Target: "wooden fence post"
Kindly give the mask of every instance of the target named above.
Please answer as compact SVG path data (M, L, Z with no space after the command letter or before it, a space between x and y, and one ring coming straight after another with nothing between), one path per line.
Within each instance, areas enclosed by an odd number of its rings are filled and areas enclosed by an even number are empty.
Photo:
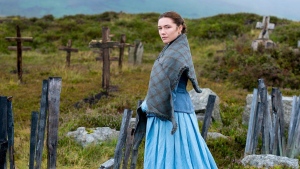
M6 156L8 147L7 134L7 97L5 96L0 96L0 118L1 122L0 129L0 164L0 169L6 169L7 164L6 163Z
M300 97L298 98L294 96L293 98L292 109L288 133L288 137L287 144L285 138L284 115L283 104L282 99L282 95L279 89L274 87L273 86L271 95L272 111L272 116L268 105L267 90L262 79L259 79L259 84L258 90L254 89L249 121L245 153L244 155L255 154L256 152L256 147L258 143L258 138L261 131L262 139L262 147L261 154L273 154L279 156L286 156L292 158L300 154L300 135L298 131L300 131Z
M127 132L126 145L124 153L123 168L123 169L127 169L128 164L130 156L132 146L133 142L134 131L134 127L133 129L130 125L130 127L128 127Z
M210 125L212 119L211 116L212 118L212 113L213 111L216 98L216 96L214 95L209 95L208 100L206 107L205 116L203 125L201 134L204 140L206 140L208 129Z
M255 114L255 120L256 118L254 131L253 146L252 153L250 154L255 154L256 148L258 143L258 139L259 135L261 132L262 130L262 137L263 143L262 147L264 153L265 150L265 147L266 139L264 135L266 128L264 128L264 123L263 125L264 119L264 117L268 117L265 115L267 111L266 108L268 108L267 97L266 98L267 94L266 95L267 90L265 85L263 79L259 79L258 82L258 88L257 97L259 98L260 102L258 102L257 106L257 110Z
M254 139L253 150L252 154L255 154L258 143L258 138L261 132L262 128L263 114L261 106L261 102L258 102L256 116L257 117L256 120L255 128L254 133L255 133L254 135Z
M37 127L38 123L38 112L34 111L33 110L31 117L31 126L30 143L30 148L29 165L29 169L33 169L34 167L35 152L36 142Z
M41 96L40 107L39 122L37 131L36 152L36 156L35 161L36 159L35 165L35 169L39 169L41 168L42 158L44 143L45 132L47 116L47 112L48 98L47 99L48 93L48 80L43 80L42 87L42 92Z
M286 155L285 139L284 134L284 122L283 109L282 98L280 90L276 88L272 88L272 102L273 104L272 108L275 122L274 131L275 132L273 150L276 150L272 153L275 155L284 156Z
M126 142L127 135L127 131L131 117L132 117L132 111L125 108L122 120L122 124L121 125L119 137L115 151L114 158L114 169L119 169L120 167L123 153L123 149Z
M8 141L9 160L10 162L10 169L15 169L14 152L14 121L12 107L12 98L10 95L7 100L7 123Z
M136 167L137 160L138 156L138 147L135 147L139 145L142 140L141 138L145 136L141 135L135 133L134 136L133 144L134 144L132 148L132 155L130 169L135 169ZM139 118L137 117L136 124L135 124L137 127L138 120L146 120L147 119ZM138 103L137 107L138 107L142 104L143 100L139 100ZM136 115L138 116L138 114ZM136 128L135 129L136 131Z
M290 124L288 134L287 152L287 156L291 158L294 158L300 151L300 133L299 135L300 127L300 97L298 97L294 96L293 99L292 107L292 111L290 119Z
M132 149L133 135L132 128L129 126L132 115L132 110L126 109L125 108L124 112L118 140L115 151L114 156L114 158L110 159L101 165L99 169L110 169L114 168L115 169L119 169L121 165L122 157L125 159L123 159L122 168L125 169L126 169L128 165L128 160L130 155L131 147Z
M253 154L254 140L256 121L256 116L258 101L258 90L256 89L253 90L253 96L250 111L250 115L248 127L247 137L245 149L244 155L246 156L247 155Z
M61 81L62 83L61 77L50 77L49 79L48 94L48 103L49 107L48 108L49 112L48 119L48 130L47 135L48 133L47 141L48 155L48 159L47 168L50 169L55 169L56 167L56 161L58 136L58 132L59 112L60 99L61 87Z
M263 117L262 128L262 153L265 154L269 154L270 152L270 126L272 126L271 120L269 114L268 107L269 109L268 102L268 97L267 88L264 83L264 81L263 79L259 79L258 82L258 92L260 96L261 104L261 108Z

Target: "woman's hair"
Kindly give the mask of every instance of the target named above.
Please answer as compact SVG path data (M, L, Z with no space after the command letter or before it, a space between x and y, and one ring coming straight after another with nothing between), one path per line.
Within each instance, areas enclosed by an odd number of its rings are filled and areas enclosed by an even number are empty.
M181 26L183 27L181 33L186 33L187 31L187 27L185 23L183 18L177 13L173 11L168 11L170 12L166 12L160 15L158 19L158 20L162 18L168 18L172 19L177 26L183 25Z

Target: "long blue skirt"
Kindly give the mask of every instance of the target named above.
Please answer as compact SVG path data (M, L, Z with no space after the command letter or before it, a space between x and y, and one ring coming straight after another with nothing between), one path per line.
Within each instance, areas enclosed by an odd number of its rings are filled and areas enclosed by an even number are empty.
M144 159L144 169L217 169L217 166L205 142L200 133L197 119L195 113L185 113L175 112L175 116L178 126L178 127L174 135L171 134L172 127L172 123L169 121L163 121L156 117L148 117L147 122L146 137Z

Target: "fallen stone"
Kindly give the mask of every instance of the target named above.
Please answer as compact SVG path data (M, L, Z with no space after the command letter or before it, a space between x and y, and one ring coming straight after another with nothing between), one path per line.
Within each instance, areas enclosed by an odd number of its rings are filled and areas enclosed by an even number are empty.
M69 132L68 131L67 136L72 137L74 138L76 142L77 142L84 147L93 143L96 144L98 144L102 142L107 141L114 139L117 139L119 134L119 131L112 129L108 127L98 127L94 129L90 129L87 131L85 127L80 127L75 131Z
M220 138L227 139L227 136L224 136L223 134L215 132L208 132L207 134L207 138L210 139L216 139Z
M190 97L194 107L198 120L203 121L205 114L207 104L209 95L215 95L216 97L214 108L212 113L212 117L213 121L216 121L222 123L221 117L220 115L219 100L220 100L218 96L214 92L207 88L202 88L202 93L197 93L194 89L190 91L189 92Z
M298 159L294 159L286 157L273 155L269 154L263 154L261 155L248 155L243 158L242 161L241 161L244 166L250 166L260 168L267 168L282 167L286 167L294 169L298 169L299 168Z

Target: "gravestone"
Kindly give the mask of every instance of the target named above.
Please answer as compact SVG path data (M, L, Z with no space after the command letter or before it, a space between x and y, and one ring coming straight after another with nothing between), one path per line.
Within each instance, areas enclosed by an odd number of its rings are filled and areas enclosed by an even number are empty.
M142 63L143 53L144 50L142 42L139 40L135 40L134 45L133 47L129 47L129 49L128 62L135 65L138 65Z
M275 24L274 23L270 23L270 17L268 16L264 16L262 22L257 22L256 27L258 29L262 29L259 35L258 39L254 40L251 45L252 49L256 51L258 48L259 44L262 44L265 48L266 49L272 49L276 47L276 45L273 41L269 39L269 30L273 30L275 28Z

